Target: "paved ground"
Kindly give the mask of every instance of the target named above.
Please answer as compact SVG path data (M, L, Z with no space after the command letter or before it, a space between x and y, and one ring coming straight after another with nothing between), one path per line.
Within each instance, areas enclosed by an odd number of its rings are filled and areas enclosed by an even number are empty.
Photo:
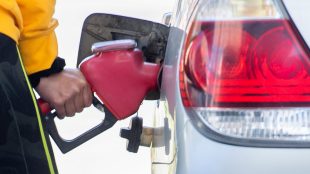
M71 152L67 154L63 155L53 143L53 145L59 171L60 174L105 174L109 173L118 174L145 174L150 173L150 150L147 148L140 148L139 153L135 154L130 153L125 150L126 140L119 138L119 128L128 126L129 119L118 123L111 129ZM62 1L57 1L57 4L55 17L58 18L60 25L57 30L59 45L59 56L66 58L68 67L74 67L76 60L78 48L81 29L83 21L89 14L97 12L117 14L145 19L160 22L163 14L172 10L174 4L174 0L129 0L131 1L117 0L112 1L104 0L66 0ZM83 113L72 119L67 119L57 122L59 129L61 135L68 138L73 137L77 135L100 122L102 114L94 109L86 109ZM152 111L154 103L146 101L138 113L145 118L146 125L151 125L151 118L153 115Z

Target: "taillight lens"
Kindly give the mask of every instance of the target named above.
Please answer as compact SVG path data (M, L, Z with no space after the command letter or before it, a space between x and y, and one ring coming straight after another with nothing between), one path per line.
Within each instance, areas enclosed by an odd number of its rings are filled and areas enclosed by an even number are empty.
M191 27L187 38L186 47L180 67L180 87L183 103L187 109L192 110L209 129L219 134L242 139L267 140L286 141L310 141L310 66L309 49L305 45L289 19L284 17L285 12L276 1L248 1L237 0L229 2L218 1L211 6L207 3L200 4L201 8L197 10L197 15ZM245 7L254 7L257 13L247 11ZM207 9L211 12L200 12ZM220 12L224 7L225 13Z

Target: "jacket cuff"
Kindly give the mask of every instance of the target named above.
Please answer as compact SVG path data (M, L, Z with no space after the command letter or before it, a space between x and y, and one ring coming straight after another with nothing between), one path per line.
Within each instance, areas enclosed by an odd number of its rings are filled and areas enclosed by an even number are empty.
M53 74L55 74L61 72L64 68L66 64L64 59L57 57L54 61L50 69L48 69L41 71L35 73L28 76L28 77L33 88L35 88L37 87L39 83L41 78L43 77L47 77Z

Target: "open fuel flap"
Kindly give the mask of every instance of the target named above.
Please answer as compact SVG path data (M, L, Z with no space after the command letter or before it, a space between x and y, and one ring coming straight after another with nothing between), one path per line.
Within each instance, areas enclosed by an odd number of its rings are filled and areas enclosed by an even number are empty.
M85 19L82 31L77 64L79 65L81 61L92 54L91 49L92 44L98 42L114 40L128 39L132 39L136 41L139 49L143 51L144 55L144 61L149 62L157 63L163 60L169 32L169 27L165 25L144 20L133 18L108 14L96 13L92 14Z

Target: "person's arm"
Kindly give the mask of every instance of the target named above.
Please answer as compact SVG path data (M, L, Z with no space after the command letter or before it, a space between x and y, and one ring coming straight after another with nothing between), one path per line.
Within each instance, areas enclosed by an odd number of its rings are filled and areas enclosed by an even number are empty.
M90 106L92 99L92 94L90 88L82 74L77 70L62 70L65 63L61 63L61 59L57 58L58 54L57 41L54 30L58 24L57 20L52 18L54 12L55 0L35 0L29 1L21 0L17 0L22 15L23 23L23 27L19 41L19 48L26 71L29 76L33 86L37 91L41 98L48 102L55 109L61 119L65 116L72 116L77 112L81 112L84 107Z

